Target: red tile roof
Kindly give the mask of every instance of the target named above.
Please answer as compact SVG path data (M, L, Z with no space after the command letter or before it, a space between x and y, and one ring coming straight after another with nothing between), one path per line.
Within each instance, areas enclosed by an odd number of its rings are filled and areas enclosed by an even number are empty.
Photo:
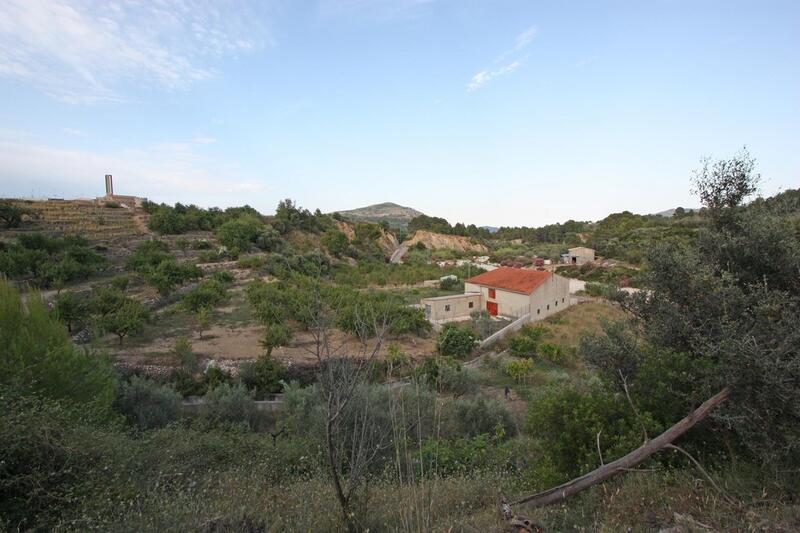
M547 280L552 274L546 271L542 271L507 267L501 267L494 270L483 273L465 280L466 282L488 287L530 294L539 286Z

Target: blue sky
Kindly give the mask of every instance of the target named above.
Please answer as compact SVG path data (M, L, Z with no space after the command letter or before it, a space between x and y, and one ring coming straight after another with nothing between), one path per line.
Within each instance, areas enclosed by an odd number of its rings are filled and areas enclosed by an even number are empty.
M146 0L126 2L79 0L3 0L0 4L0 196L90 197L103 194L103 174L113 173L116 193L146 196L156 201L226 206L248 203L269 214L281 198L292 197L305 207L331 212L389 200L456 221L485 225L538 225L570 219L593 220L623 209L644 213L697 204L689 192L691 172L703 156L727 157L745 145L757 159L765 195L800 186L800 1L530 1L408 0L232 1Z

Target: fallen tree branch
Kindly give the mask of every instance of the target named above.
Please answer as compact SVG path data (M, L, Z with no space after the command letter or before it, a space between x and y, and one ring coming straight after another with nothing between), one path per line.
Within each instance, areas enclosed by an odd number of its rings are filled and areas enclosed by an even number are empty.
M728 386L707 400L694 411L671 427L659 435L623 457L600 467L580 477L558 486L537 494L523 498L513 503L513 505L526 504L537 506L543 506L564 500L568 497L618 474L629 470L642 462L658 451L666 447L690 429L701 420L705 419L710 412L728 399L732 388ZM509 512L511 506L507 504Z

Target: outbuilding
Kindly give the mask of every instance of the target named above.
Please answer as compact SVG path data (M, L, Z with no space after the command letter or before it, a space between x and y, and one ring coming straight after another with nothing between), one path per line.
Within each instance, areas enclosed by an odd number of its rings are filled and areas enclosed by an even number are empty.
M569 249L569 253L567 257L567 262L576 265L583 265L583 264L595 261L596 255L595 250L587 247L575 247Z

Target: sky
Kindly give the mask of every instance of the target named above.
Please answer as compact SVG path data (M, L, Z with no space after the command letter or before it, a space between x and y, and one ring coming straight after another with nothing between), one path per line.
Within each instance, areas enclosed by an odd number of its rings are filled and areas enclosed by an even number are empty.
M390 201L455 221L480 225L540 225L568 220L596 220L623 209L645 214L699 203L690 193L690 177L703 157L725 158L745 146L757 160L764 196L800 186L800 2L760 0L537 1L475 0L129 0L3 0L0 4L0 197L94 197L104 194L104 174L113 174L116 193L148 197L152 201L223 207L248 204L270 215L281 198L292 198L305 207L330 212Z

